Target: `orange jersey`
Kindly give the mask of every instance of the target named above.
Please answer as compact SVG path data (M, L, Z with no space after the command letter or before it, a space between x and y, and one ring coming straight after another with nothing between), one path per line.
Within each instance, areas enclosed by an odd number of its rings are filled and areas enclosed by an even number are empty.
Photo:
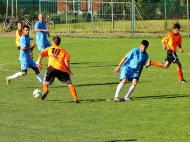
M173 32L169 32L169 34L168 32L162 40L162 43L166 45L167 45L167 49L170 50L174 51L175 53L177 51L177 47L181 48L182 42L182 37L180 33L179 32L176 36Z
M20 46L20 37L22 36L23 32L18 30L16 32L16 46Z
M65 60L66 61L70 62L70 57L66 50L64 48L57 46L51 46L51 47L44 49L41 54L42 54L42 55L47 57L48 55L48 66L50 66L56 69L64 72L68 72L68 68L65 64Z

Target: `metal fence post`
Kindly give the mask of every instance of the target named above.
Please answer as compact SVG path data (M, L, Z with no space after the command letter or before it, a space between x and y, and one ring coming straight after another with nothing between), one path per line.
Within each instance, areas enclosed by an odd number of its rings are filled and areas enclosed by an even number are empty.
M39 0L39 13L41 13L41 1Z
M190 33L189 26L189 0L187 0L187 28L188 38L189 36L189 31Z
M168 1L164 0L164 7L165 19L165 32L167 29L167 2Z
M132 0L131 7L131 36L134 37L135 23L135 0Z
M113 4L113 0L111 0L111 12L112 24L112 31L114 31L114 17Z

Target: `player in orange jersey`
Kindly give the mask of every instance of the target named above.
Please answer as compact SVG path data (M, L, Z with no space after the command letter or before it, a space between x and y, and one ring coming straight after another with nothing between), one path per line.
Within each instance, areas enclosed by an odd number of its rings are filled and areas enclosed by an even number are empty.
M162 40L163 49L167 49L167 56L164 63L159 62L150 60L148 61L146 67L153 66L161 67L165 69L166 69L171 65L169 64L173 63L177 65L177 69L178 77L179 82L184 83L186 82L183 77L182 68L182 66L176 53L177 51L177 47L179 48L180 52L183 52L182 45L182 37L180 31L181 26L180 25L179 23L175 23L171 32L167 33Z
M38 67L41 68L42 66L42 60L44 57L48 57L48 66L46 74L44 79L43 86L43 90L44 92L41 99L44 100L46 97L49 91L48 90L48 86L52 84L56 76L61 82L65 83L66 82L68 86L75 103L79 103L77 94L74 86L71 81L70 76L74 75L73 74L70 69L70 57L66 50L63 48L59 46L61 41L61 39L59 36L55 36L53 39L52 46L45 49L40 53L38 58L37 63Z

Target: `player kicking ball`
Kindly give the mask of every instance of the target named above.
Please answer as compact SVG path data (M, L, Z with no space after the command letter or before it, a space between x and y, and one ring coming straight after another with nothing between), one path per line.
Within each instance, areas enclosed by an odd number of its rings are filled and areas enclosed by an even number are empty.
M120 78L119 76L120 81L118 85L116 90L114 99L112 100L115 102L119 102L123 101L123 100L119 98L119 96L123 86L125 85L127 81L131 81L131 85L128 90L124 98L124 101L129 101L129 97L132 92L133 92L135 88L138 83L138 81L144 66L145 66L148 59L148 55L146 51L149 45L149 43L147 40L143 40L141 43L140 48L135 48L133 49L124 56L121 60L118 66L115 68L115 72L118 73L120 70Z
M27 70L28 68L32 68L33 69L35 73L37 78L42 84L43 80L41 73L40 73L38 68L32 59L30 54L30 50L34 48L36 46L30 46L29 28L27 25L24 25L22 29L23 31L23 33L20 39L20 50L19 59L21 66L21 71L11 76L8 76L6 79L7 85L9 85L12 79L15 79L19 77L24 76L27 74Z
M186 80L184 80L182 70L182 66L176 53L177 51L177 46L180 50L180 52L183 52L182 45L182 37L180 31L181 26L180 25L179 23L175 23L171 32L167 33L165 37L162 40L163 49L167 50L167 56L164 63L159 62L150 60L147 63L146 68L150 66L154 66L161 67L165 69L167 69L170 65L172 63L177 65L177 67L178 79L180 83L186 83Z
M77 94L74 86L71 81L70 76L74 75L73 74L70 69L70 57L66 50L60 46L59 46L61 42L61 38L59 36L55 36L53 39L52 46L45 49L40 53L38 58L37 63L38 67L41 68L42 66L42 60L44 57L48 57L48 66L46 74L44 79L43 86L43 90L44 92L41 99L44 100L48 94L49 93L48 88L48 86L52 84L56 76L60 81L64 83L66 82L73 98L75 103L79 103Z

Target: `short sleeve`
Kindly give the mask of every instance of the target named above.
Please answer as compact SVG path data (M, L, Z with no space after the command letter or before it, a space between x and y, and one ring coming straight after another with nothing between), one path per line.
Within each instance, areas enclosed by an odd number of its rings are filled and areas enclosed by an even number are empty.
M135 49L133 49L127 53L126 56L127 58L131 58L133 56Z
M162 40L162 43L167 43L170 36L170 33L169 33L165 35Z
M41 53L41 55L47 57L48 55L49 48L45 48Z
M20 39L20 47L22 48L27 47L27 44L25 38L22 36Z
M36 22L35 25L35 29L38 29L39 27L39 22Z

